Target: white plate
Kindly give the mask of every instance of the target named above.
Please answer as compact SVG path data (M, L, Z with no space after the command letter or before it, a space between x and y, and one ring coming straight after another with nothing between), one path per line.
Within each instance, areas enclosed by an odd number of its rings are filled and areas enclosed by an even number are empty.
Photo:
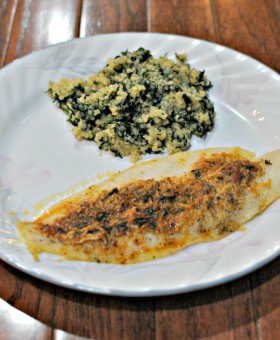
M269 207L263 214L247 224L247 231L237 232L220 241L190 247L173 256L150 262L127 266L67 261L61 261L58 257L45 254L40 257L40 262L35 262L25 246L19 241L16 224L16 218L31 220L49 205L42 204L40 209L33 207L48 196L50 204L72 192L82 188L93 180L98 180L97 175L130 167L129 160L115 158L106 153L100 154L93 142L77 142L72 134L70 125L66 123L66 117L51 101L46 92L50 80L56 81L62 77L84 77L104 66L106 60L127 49L134 50L141 46L151 50L155 57L168 53L171 58L175 52L187 52L190 64L199 69L205 69L214 86L210 93L217 113L215 129L203 140L193 139L191 149L222 146L240 146L260 154L280 147L280 76L271 69L247 56L222 46L199 40L180 36L144 33L123 33L96 36L53 46L20 59L0 70L0 222L0 255L3 260L25 272L41 279L63 286L90 292L114 295L133 296L163 295L195 290L226 282L254 270L277 256L280 251L280 200ZM65 192L65 195L53 195L58 192Z

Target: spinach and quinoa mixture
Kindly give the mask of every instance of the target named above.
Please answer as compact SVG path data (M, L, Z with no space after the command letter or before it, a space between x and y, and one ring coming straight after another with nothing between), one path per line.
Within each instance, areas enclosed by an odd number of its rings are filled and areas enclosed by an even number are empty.
M74 126L73 131L78 140L86 139L95 141L100 149L110 151L117 157L131 156L131 162L137 161L144 153L160 153L166 148L170 154L188 149L192 135L203 137L213 129L215 112L213 104L208 97L208 92L212 85L205 75L203 71L199 71L187 65L186 54L175 54L176 61L168 59L166 55L157 59L152 56L149 50L140 47L138 50L130 52L126 51L113 59L109 59L105 67L85 80L81 78L73 79L61 79L58 83L50 82L48 92L61 109L67 114L69 122Z

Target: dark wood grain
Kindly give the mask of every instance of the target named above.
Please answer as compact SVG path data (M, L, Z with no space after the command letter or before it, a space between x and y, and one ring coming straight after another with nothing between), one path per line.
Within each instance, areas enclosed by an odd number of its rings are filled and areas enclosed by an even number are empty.
M150 30L159 32L179 34L211 41L227 46L249 55L268 65L279 72L280 68L279 64L280 56L280 9L279 0L245 0L228 1L220 0L187 1L183 0L151 0L150 19Z
M12 31L10 36L7 56L5 62L7 63L19 57L27 54L35 50L57 43L69 40L79 35L80 13L82 4L81 0L69 0L65 1L49 0L20 0L18 3Z
M280 10L279 1L249 0L236 0L233 7L229 10L227 1L220 0L216 0L212 2L212 9L216 27L216 41L221 44L228 46L253 57L275 69L276 71L280 72L280 66L279 62L280 58Z
M4 0L0 2L0 20L1 24L0 37L0 67L4 65L7 53L8 45L10 40L12 28L15 16L15 14L18 2L17 0Z
M84 0L83 3L80 36L83 37L99 33L125 32L126 31L147 31L147 19L146 0L121 0L117 1L113 0Z
M280 258L274 261L264 268L250 275L252 296L255 315L255 321L258 327L258 338L263 339L274 340L280 333L280 326L279 322L280 312Z
M112 339L133 339L141 337L149 339L172 339L176 338L185 339L193 338L222 339L273 339L279 328L278 322L279 308L280 258L265 267L250 275L227 284L205 290L174 296L147 298L123 298L94 295L62 288L30 277L1 262L0 271L3 279L0 289L0 296L12 306L30 316L44 325L54 330L61 329L68 333L90 338Z
M219 336L225 339L237 338L238 339L255 338L256 332L254 320L249 280L245 278L229 284L221 286L204 291L187 294L181 296L181 301L169 297L158 300L156 305L158 321L160 324L158 338L163 338L166 334L170 340L173 334L178 339L185 333L185 339L188 339L189 334L195 334L201 338L215 338ZM169 320L174 320L171 329ZM182 334L182 327L184 331Z
M163 0L159 1L155 0L150 0L150 30L154 32L170 33L183 35L213 41L215 41L216 36L215 31L215 25L211 8L211 0L190 1L180 0Z
M75 339L79 337L93 339L222 339L278 339L280 332L280 257L252 274L226 284L200 291L172 296L144 298L125 298L95 295L62 288L32 277L13 268L4 262L0 262L0 339ZM69 40L75 37L82 37L102 33L129 31L148 31L179 34L211 41L233 48L259 60L279 72L280 48L280 0L274 0L130 0L0 0L0 67L9 62L30 52L55 43Z

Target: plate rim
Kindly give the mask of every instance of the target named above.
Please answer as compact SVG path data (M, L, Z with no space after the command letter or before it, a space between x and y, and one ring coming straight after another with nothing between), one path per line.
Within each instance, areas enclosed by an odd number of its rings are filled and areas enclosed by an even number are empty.
M231 47L218 43L213 42L208 40L179 34L167 33L158 32L132 31L124 31L122 32L116 32L96 34L90 36L80 37L75 37L66 41L58 42L54 44L48 45L38 49L32 51L11 61L0 68L0 77L1 75L1 71L5 69L10 67L10 66L22 61L26 58L29 58L32 54L32 56L45 50L51 49L60 46L76 42L82 40L90 40L96 37L120 35L146 35L170 36L182 38L186 38L192 40L205 43L227 49L232 52L237 53L257 63L275 73L276 76L280 77L280 73L279 73L274 69L261 61L245 53Z
M249 274L275 259L280 255L280 248L278 251L242 271L227 276L210 282L195 284L178 288L151 290L130 290L132 291L113 289L109 290L107 289L103 290L99 288L86 286L78 286L72 281L62 283L55 280L50 276L45 274L39 273L21 264L14 261L0 250L0 258L13 267L27 274L36 278L62 287L90 293L115 296L143 296L158 296L178 294L205 289L226 283ZM248 60L258 64L265 68L277 76L278 80L280 80L280 76L277 71L252 57L229 47L202 39L177 34L173 34L154 32L116 32L114 33L109 33L97 34L90 36L78 38L74 38L70 40L54 44L31 52L19 58L14 60L0 68L0 77L7 70L24 61L29 59L31 55L39 54L43 51L72 43L77 43L81 40L94 40L94 38L99 37L121 35L131 35L146 36L150 35L154 36L182 38L205 43L216 47L218 46L247 58Z

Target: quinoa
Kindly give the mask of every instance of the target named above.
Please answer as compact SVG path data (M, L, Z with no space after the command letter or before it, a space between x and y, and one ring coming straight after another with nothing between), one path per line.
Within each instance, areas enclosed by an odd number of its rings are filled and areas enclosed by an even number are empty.
M203 137L213 129L215 116L214 107L208 96L208 92L212 85L206 76L204 70L200 71L190 67L185 54L175 54L175 62L165 55L155 59L148 49L141 48L131 52L125 51L114 58L108 60L106 66L98 72L85 79L80 78L70 79L62 79L58 82L50 82L48 90L50 96L67 115L70 123L74 126L73 131L78 140L85 139L95 141L100 149L108 151L119 157L130 156L132 161L136 161L144 154L151 154L162 153L166 148L169 154L188 149L192 135Z

